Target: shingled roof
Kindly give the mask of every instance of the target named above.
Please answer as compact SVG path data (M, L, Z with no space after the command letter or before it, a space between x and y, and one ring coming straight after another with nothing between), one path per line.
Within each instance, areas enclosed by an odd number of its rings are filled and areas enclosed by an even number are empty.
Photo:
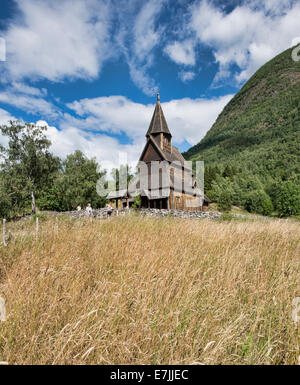
M149 128L146 134L146 137L149 137L151 134L164 133L169 135L172 136L170 132L165 118L163 112L160 102L160 97L158 92L157 97L157 103L151 120Z

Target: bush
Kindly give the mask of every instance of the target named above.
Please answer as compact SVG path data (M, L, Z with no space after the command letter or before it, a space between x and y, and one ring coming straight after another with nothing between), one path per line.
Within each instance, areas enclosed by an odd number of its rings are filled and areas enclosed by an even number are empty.
M275 202L276 208L278 211L279 215L295 215L300 214L300 186L290 181L285 181L278 187L278 191L276 195Z
M135 195L134 198L134 202L132 207L135 208L139 208L141 205L141 199L140 195Z
M231 197L229 192L225 190L226 191L221 192L218 199L218 209L221 211L228 212L230 211L232 206L232 202Z
M257 190L259 191L252 191L247 195L245 203L245 209L251 213L256 213L265 215L269 215L272 213L273 209L273 205L271 200L269 196L262 190Z

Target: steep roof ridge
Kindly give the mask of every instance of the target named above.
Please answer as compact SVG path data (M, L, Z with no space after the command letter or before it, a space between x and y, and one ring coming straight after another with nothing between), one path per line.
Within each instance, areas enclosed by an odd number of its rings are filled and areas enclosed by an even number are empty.
M151 134L158 133L164 133L169 135L172 136L170 131L169 130L168 125L164 116L164 115L160 102L160 97L158 92L157 97L157 102L148 130L146 134L146 138L147 137Z

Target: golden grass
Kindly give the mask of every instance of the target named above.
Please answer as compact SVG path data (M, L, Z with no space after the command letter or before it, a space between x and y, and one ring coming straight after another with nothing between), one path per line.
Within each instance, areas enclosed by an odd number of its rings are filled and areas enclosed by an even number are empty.
M60 221L58 234L54 220L41 221L39 239L35 239L34 224L8 224L15 236L6 248L0 247L0 295L6 298L8 321L0 323L0 361L7 361L11 364L262 364L298 364L300 335L292 318L292 299L300 295L299 286L300 227L298 223L282 220L247 222L217 222L206 220L145 219L137 217L119 218L106 221Z

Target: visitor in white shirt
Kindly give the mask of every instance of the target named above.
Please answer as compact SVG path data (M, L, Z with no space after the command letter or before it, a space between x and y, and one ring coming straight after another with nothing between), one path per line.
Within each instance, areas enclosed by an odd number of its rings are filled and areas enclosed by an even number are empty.
M89 203L86 208L86 212L87 216L90 216L88 217L92 216L92 208L90 203Z

